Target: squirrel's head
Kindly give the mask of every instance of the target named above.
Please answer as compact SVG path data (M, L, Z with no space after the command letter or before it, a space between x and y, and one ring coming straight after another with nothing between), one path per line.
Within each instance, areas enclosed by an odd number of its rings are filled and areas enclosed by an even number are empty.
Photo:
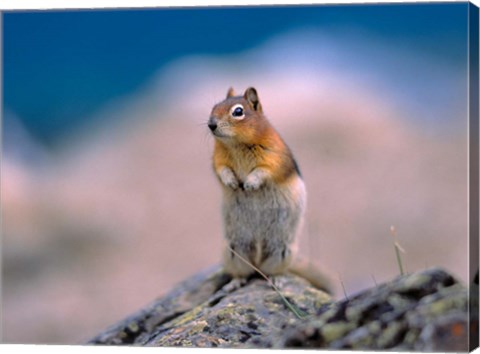
M226 99L214 106L211 113L210 118L208 122L208 126L215 137L226 142L238 142L245 143L254 142L262 132L266 124L266 119L263 114L261 105L255 88L251 87L245 91L243 96L236 96L232 87L228 90Z

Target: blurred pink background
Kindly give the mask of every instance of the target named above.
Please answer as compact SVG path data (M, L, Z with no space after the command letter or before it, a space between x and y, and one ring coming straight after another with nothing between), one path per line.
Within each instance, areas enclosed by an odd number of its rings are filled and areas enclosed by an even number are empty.
M286 33L248 51L229 56L191 56L174 61L135 94L112 102L98 113L102 122L79 130L54 151L44 151L13 116L15 132L25 148L38 155L38 164L34 167L5 154L2 161L3 263L3 319L4 341L15 343L82 343L106 327L136 311L183 280L220 260L221 248L220 188L211 168L213 140L205 125L213 105L223 99L230 85L240 92L250 85L256 87L267 116L293 150L304 177L308 193L308 213L301 241L302 254L331 273L337 287L337 297L343 297L339 279L343 281L348 295L374 285L373 277L380 283L399 275L390 228L394 224L400 244L406 251L402 258L409 273L432 266L443 266L465 282L467 278L467 146L466 91L448 94L465 81L466 71L374 39L346 38L347 47L339 47L324 33L304 30ZM448 99L429 102L416 100L416 90L447 90ZM405 87L397 87L395 79L407 65L412 81ZM388 58L389 66L363 60L369 56ZM168 87L169 97L158 97Z

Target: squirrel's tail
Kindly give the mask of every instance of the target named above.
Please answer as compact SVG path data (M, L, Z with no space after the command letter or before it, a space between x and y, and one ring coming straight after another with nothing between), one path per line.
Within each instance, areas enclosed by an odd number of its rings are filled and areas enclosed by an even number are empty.
M317 268L310 262L302 258L295 257L292 262L288 268L288 271L307 280L315 287L326 292L331 295L333 295L334 291L331 279L326 273L321 271Z

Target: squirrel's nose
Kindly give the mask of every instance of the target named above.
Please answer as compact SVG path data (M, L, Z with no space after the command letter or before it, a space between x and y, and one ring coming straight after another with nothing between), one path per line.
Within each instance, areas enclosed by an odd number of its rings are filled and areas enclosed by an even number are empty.
M214 119L210 118L208 124L208 126L212 132L216 130L217 126L217 122Z
M217 126L217 123L213 122L209 122L208 125L208 126L212 132L216 130Z

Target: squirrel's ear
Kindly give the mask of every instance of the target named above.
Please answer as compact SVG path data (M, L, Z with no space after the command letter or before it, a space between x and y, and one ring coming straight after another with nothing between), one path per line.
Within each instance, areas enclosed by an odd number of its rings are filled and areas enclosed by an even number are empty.
M226 98L234 97L235 95L235 93L233 87L230 87L228 91L227 90L227 94Z
M259 111L260 111L261 113L262 109L258 96L256 89L252 87L250 87L245 91L244 96L244 98L251 104L254 110Z

